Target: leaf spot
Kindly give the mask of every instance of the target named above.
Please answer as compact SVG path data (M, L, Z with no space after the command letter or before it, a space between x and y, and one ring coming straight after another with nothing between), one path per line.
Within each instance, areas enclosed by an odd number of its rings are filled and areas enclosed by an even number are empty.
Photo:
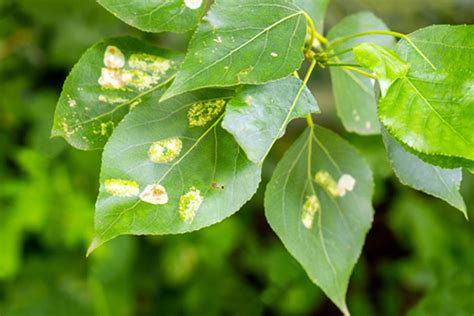
M203 201L203 197L201 195L200 191L193 186L190 191L180 197L179 206L178 212L180 216L183 221L188 223L192 223L197 211L200 207Z
M165 188L161 185L157 184L149 184L145 189L140 195L140 199L145 202L150 204L157 205L162 205L168 203L168 195Z
M355 187L356 181L351 175L347 174L343 174L339 180L337 184L337 186L340 192L340 196L345 196L347 192L349 192L353 191L354 187Z
M161 140L156 142L151 145L148 151L148 155L150 160L154 163L168 163L172 161L179 156L181 152L183 144L180 138L176 137L174 137Z
M212 100L200 101L193 104L188 112L188 121L190 127L200 127L204 126L215 118L221 112L225 105L226 101L222 99L216 99Z
M139 192L139 186L136 182L131 180L115 179L109 179L105 181L105 191L114 196L127 197L138 196Z
M308 196L307 195L306 200L303 206L302 211L301 220L303 224L307 229L311 229L313 225L314 217L317 212L320 208L320 203L316 195L312 194L314 195Z
M114 69L119 69L124 67L125 63L125 57L121 50L114 46L108 46L106 49L103 60L104 64L107 68Z

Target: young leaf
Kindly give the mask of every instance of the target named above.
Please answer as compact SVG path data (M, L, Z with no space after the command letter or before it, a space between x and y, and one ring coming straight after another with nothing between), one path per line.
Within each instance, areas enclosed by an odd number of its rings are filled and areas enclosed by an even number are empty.
M315 24L316 28L318 32L323 33L324 29L324 21L329 1L330 0L294 0L294 3L306 12L312 19Z
M236 212L256 192L260 179L260 167L250 162L231 136L219 126L225 102L229 97L229 93L220 91L201 91L182 95L162 103L155 102L146 102L128 115L118 127L104 149L102 168L100 179L101 185L96 207L95 238L90 248L89 252L108 240L123 234L171 234L189 232L217 223Z
M373 43L362 43L353 48L354 57L360 65L373 71L378 78L382 93L384 96L392 82L396 79L404 76L408 73L410 66L407 62L403 61L397 53L390 49Z
M193 29L199 22L206 9L207 4L207 0L140 0L134 1L112 0L97 0L97 2L126 23L141 30L149 32L163 32L167 31L174 32L184 32Z
M162 99L166 99L185 92L207 87L224 87L242 84L259 84L286 77L300 66L303 59L303 49L306 31L304 12L286 0L217 0L192 39L189 50L174 82Z
M382 130L383 138L392 167L399 180L404 184L413 188L444 200L461 211L467 217L466 206L459 191L462 179L462 169L444 169L427 163L421 160L416 156L408 152L392 137L384 130Z
M366 162L351 145L329 130L318 127L306 131L288 151L279 163L267 188L265 196L265 213L270 224L290 253L299 261L310 277L344 313L348 314L345 298L351 272L359 257L366 234L372 224L373 210L371 204L373 189L372 174Z
M397 79L391 86L379 105L379 117L388 130L394 137L413 149L424 154L456 157L474 161L474 131L472 124L474 117L474 94L472 93L474 66L472 59L472 51L474 47L474 26L451 26L443 25L428 27L411 34L410 38L423 54L429 59L430 63L411 45L405 41L399 43L397 50L401 57L410 63L411 67L407 76Z
M331 67L330 71L337 112L346 130L366 135L380 133L380 126L376 110L377 108L373 83L370 79L346 69L338 67ZM379 30L388 30L387 26L378 18L371 13L367 12L362 12L345 18L338 24L331 29L328 35L328 39L332 41L338 38L361 32ZM335 47L334 53L339 53L361 43L370 42L390 48L395 47L395 42L393 38L388 36L374 35L368 35L349 40L342 44ZM334 62L349 63L355 63L356 61L352 53L350 52L341 55L333 59Z
M122 37L103 41L93 46L85 53L74 67L66 80L56 109L52 132L52 136L60 136L64 138L74 147L84 150L102 149L114 128L122 119L128 111L149 98L148 94L164 86L175 75L177 66L182 58L180 54L165 50L156 48L134 38Z
M319 108L316 101L309 90L306 87L301 80L293 77L289 77L284 79L259 86L248 86L241 89L233 99L228 104L222 126L233 135L236 140L246 153L248 158L255 163L261 164L276 140L284 135L287 124L293 119L303 117L311 113L319 112Z

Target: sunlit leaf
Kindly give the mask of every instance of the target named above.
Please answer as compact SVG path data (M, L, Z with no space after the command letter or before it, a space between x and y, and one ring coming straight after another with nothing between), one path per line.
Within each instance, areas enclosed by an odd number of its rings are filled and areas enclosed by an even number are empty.
M426 154L474 160L474 131L472 124L474 117L474 66L472 50L474 49L474 26L448 26L444 25L425 28L409 35L414 44L423 52L435 68L423 58L421 54L405 41L399 43L397 50L401 57L410 63L411 67L407 76L397 79L391 86L379 105L379 115L382 122L393 136L414 150Z

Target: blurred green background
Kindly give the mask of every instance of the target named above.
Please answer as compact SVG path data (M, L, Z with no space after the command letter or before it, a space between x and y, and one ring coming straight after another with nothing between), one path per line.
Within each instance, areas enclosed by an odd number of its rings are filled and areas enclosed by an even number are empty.
M162 34L158 35L144 34L127 26L91 0L0 0L0 315L316 315L339 315L338 311L309 280L302 269L289 255L266 223L262 207L264 188L276 163L304 126L300 121L291 125L288 135L276 145L264 168L264 181L256 197L234 216L215 226L188 235L153 237L121 237L101 248L87 260L84 253L92 234L95 196L98 190L98 176L100 168L100 152L81 152L70 147L61 139L49 139L55 105L67 73L85 50L101 38L127 34L146 39L161 46L184 50L189 35ZM360 137L344 133L334 111L327 71L317 71L311 85L324 113L317 118L318 123L331 127L353 142L371 163L376 177L375 220L349 288L348 303L354 315L474 315L474 223L465 221L460 212L442 202L403 187L393 175L379 137ZM348 14L362 10L373 10L394 30L408 33L424 26L443 23L474 23L474 2L470 0L408 0L386 1L364 0L336 0L330 4L326 29ZM474 177L466 173L462 189L470 215L474 218Z

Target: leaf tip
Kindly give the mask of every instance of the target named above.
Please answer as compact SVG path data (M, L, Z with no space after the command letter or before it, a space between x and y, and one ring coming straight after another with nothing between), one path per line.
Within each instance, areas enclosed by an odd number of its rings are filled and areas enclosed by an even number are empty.
M88 248L86 253L86 257L89 257L92 253L95 250L101 246L104 242L98 238L96 237L95 236Z

